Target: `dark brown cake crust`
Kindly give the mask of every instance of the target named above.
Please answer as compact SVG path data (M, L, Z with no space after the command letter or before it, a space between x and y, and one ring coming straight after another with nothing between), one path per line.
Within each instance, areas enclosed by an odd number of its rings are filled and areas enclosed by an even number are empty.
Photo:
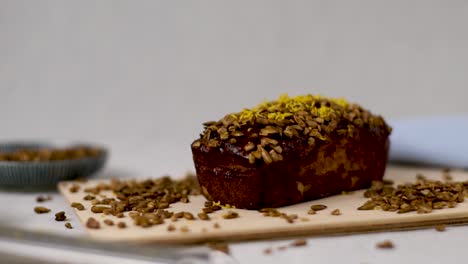
M254 123L247 132L248 127L241 128L243 136L237 137L234 141L224 140L213 146L208 141L204 142L203 137L192 144L193 157L199 182L203 193L208 199L240 208L255 209L270 207L279 207L350 191L368 187L375 180L381 180L384 174L389 146L389 139L390 129L380 117L379 125L372 126L365 122L359 126L348 127L353 123L346 119L341 119L332 130L328 131L324 140L315 140L313 144L307 144L307 138L301 137L295 137L275 136L278 142L276 146L282 147L281 159L274 162L264 162L257 160L253 163L249 159L250 154L243 146L252 141L252 133L258 132Z

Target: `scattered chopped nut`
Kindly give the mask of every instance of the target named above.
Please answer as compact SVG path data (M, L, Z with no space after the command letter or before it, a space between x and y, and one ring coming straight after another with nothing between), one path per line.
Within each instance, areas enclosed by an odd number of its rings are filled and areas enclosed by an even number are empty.
M220 251L225 253L229 255L230 253L229 245L227 243L223 243L217 242L219 243L207 243L207 246L214 250Z
M61 211L55 214L55 220L58 221L64 221L66 218L65 212L63 211Z
M100 224L95 218L91 217L87 220L86 226L91 229L98 229L100 228Z
M114 222L110 219L106 219L103 221L106 225L111 226L115 225L114 224Z
M307 241L304 239L300 239L293 241L291 244L291 246L298 247L302 246L306 246L307 245Z
M210 220L210 218L208 214L204 213L200 213L197 215L199 219L204 220Z
M388 240L385 240L376 244L376 247L382 249L393 249L394 247L394 245L392 241Z
M373 182L371 187L363 193L365 197L370 199L357 209L360 210L365 210L380 209L386 211L390 211L398 213L407 213L415 211L420 214L430 213L434 210L456 207L457 203L461 203L465 200L465 195L468 191L468 181L464 182L446 181L446 182L430 180L426 179L422 174L416 174L417 181L414 183L410 183L399 185L395 187L386 185L382 182Z
M35 207L34 210L37 214L44 214L50 212L50 209L46 208L47 207L37 206L39 207Z
M52 196L50 195L46 195L48 196L38 196L36 199L37 202L43 202L47 201L52 200Z
M232 219L240 217L238 216L240 215L236 212L232 211L228 211L227 213L223 214L222 218L223 217L225 219Z
M176 227L173 225L171 224L167 226L167 231L171 232L176 230Z
M72 227L71 223L67 222L67 224L66 222L64 226L69 229L73 229L73 225Z
M260 209L259 212L264 213L262 214L266 217L279 217L283 215L283 214L276 209L274 208L262 208L264 209Z
M102 212L106 209L108 209L108 207L100 206L92 206L91 208L91 212L96 213L104 213Z
M218 205L214 205L210 208L214 211L217 211L222 209L222 207Z
M215 223L214 222L213 227L217 229L220 228L220 227L219 223Z
M194 220L195 218L192 213L188 212L184 212L183 214L183 218L184 218L188 220Z
M75 193L79 191L80 190L80 186L76 184L72 185L69 189L69 190L71 193Z
M132 218L142 215L140 214L142 213L138 212L132 211L127 214Z
M118 218L123 218L124 216L125 215L121 212L117 213L115 216Z
M84 199L82 200L87 200L88 201L96 199L95 198L95 196L88 194L82 198Z
M75 208L80 211L85 210L85 208L83 204L77 202L73 202L71 205L71 207Z
M292 214L288 215L284 213L280 213L280 217L284 219L289 223L294 223L294 219L295 220L299 217L295 214Z
M331 215L335 215L336 216L341 215L341 213L339 209L336 209L332 211L331 214Z
M356 209L360 210L371 210L375 209L376 206L374 202L372 201L368 201L361 206Z
M318 211L326 209L327 207L326 205L316 204L317 205L312 205L310 208L311 210Z
M446 231L446 226L444 225L436 225L435 228L438 232L441 232Z
M279 245L278 250L282 250L280 251L285 250L287 249L287 246L280 246Z
M270 247L271 248L267 248L262 252L266 255L268 255L272 254L272 248Z
M212 213L215 211L211 208L207 208L209 207L205 208L202 209L203 213L210 214L208 213Z
M190 229L186 226L182 226L180 229L181 232L186 233L190 231Z
M131 217L135 225L145 228L164 223L165 219L170 219L175 222L180 218L192 220L196 218L189 212L175 213L165 210L172 204L179 202L189 202L189 195L200 195L200 189L195 175L187 175L186 179L178 180L174 180L168 177L168 176L156 179L140 181L133 180L123 181L115 179L108 183L100 183L84 189L88 194L84 199L91 202L92 206L90 210L94 213L101 213L105 215L112 215L120 218L124 217L124 213L128 211L128 216ZM115 198L104 198L101 200L95 198L103 196L102 191L109 191L115 193ZM221 210L220 206L211 206L210 209L215 210Z
M174 213L171 217L171 221L175 222L176 221L180 218L183 218L184 214L184 212L177 212L179 213Z
M126 223L124 222L118 222L117 225L117 227L121 229L126 228Z

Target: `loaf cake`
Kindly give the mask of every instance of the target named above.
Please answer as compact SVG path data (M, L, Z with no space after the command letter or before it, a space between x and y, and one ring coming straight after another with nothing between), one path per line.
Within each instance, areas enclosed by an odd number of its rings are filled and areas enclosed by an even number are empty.
M252 209L279 207L368 187L372 181L382 180L386 166L391 129L381 116L374 115L357 104L350 103L343 99L326 98L321 96L307 95L292 97L284 94L274 101L266 101L253 108L226 115L221 120L204 123L204 132L191 145L196 172L202 192L208 200L239 208Z

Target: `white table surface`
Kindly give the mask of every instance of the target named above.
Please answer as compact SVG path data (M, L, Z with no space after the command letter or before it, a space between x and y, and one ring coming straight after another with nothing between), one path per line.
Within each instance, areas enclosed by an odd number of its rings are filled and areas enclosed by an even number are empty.
M437 232L433 229L413 231L379 233L343 236L309 238L307 247L293 248L282 251L274 249L279 246L286 245L293 240L251 242L231 244L230 247L233 257L240 263L377 263L460 263L460 258L466 253L465 244L468 233L468 226L460 226L456 227L448 227L446 232ZM0 223L35 231L48 232L69 236L85 236L84 229L79 223L73 212L60 195L53 191L45 192L25 192L0 190L1 207L0 205ZM143 172L155 167L154 163L131 159L131 155L123 156L116 154L111 159L107 168L98 177L107 177L114 174L124 176L117 173L117 167L129 167L135 163L140 164L139 170L124 175L129 177L145 175ZM40 194L53 194L53 200L43 204L55 212L64 210L74 226L73 230L65 229L63 222L55 222L53 213L38 215L33 212L33 207L37 205L35 198ZM389 238L397 246L392 250L386 250L376 249L376 243ZM0 243L0 250L19 251L15 246ZM269 247L273 247L273 254L266 255L262 252ZM57 258L65 257L56 251ZM138 154L134 157L143 157ZM149 165L145 169L144 164Z
M293 240L250 242L231 244L230 248L234 259L241 263L385 263L459 263L465 252L465 244L468 233L468 226L448 227L445 232L437 232L433 229L398 232L387 232L356 235L309 238L307 247L292 248L282 251L274 249L279 246L287 245ZM117 136L106 136L97 134L93 137L104 141L110 149L111 155L106 168L95 176L100 178L115 177L134 177L138 178L153 177L169 174L175 177L183 176L185 172L193 170L188 139L175 144L175 140L165 141L160 138L139 138L123 139ZM70 208L59 194L54 190L37 192L0 189L0 224L18 227L26 229L69 236L86 236L85 232ZM392 158L403 157L407 159L420 156L419 152L428 153L424 149L420 150L418 146L430 147L432 141L420 136L414 137L420 129L432 131L420 125L433 124L438 122L406 123L393 123L395 130L392 136L393 144ZM38 204L34 199L39 195L52 194L53 200L42 204L52 209L52 212L65 211L75 229L70 230L65 228L63 222L55 222L53 213L38 215L32 209ZM0 242L0 251L23 253L33 249L24 248ZM377 249L375 244L386 239L392 240L396 247L392 250ZM441 147L432 146L437 150L428 161L434 163L439 162ZM35 252L35 254L53 254L59 259L67 257L63 253L53 251L51 252ZM452 154L464 157L463 149L456 148L449 144L445 144L452 149L459 149L458 154L452 150ZM455 142L463 142L463 135L449 137ZM273 246L273 254L265 255L263 250ZM408 148L403 142L413 142L416 147ZM112 260L100 259L100 263L116 263ZM450 126L465 123L457 119ZM69 141L67 140L54 141L60 145ZM82 259L86 264L86 256L75 256ZM461 157L459 164L465 164ZM412 156L405 155L412 152Z

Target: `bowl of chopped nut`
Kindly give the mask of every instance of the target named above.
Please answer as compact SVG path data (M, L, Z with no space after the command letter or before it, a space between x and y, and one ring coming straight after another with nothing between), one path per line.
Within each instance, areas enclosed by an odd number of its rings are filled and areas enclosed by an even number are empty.
M88 177L103 168L108 156L108 152L105 148L91 144L76 144L65 147L57 147L52 144L40 142L12 142L8 143L0 143L0 185L9 186L39 186L56 184L58 181L74 179L80 177Z

